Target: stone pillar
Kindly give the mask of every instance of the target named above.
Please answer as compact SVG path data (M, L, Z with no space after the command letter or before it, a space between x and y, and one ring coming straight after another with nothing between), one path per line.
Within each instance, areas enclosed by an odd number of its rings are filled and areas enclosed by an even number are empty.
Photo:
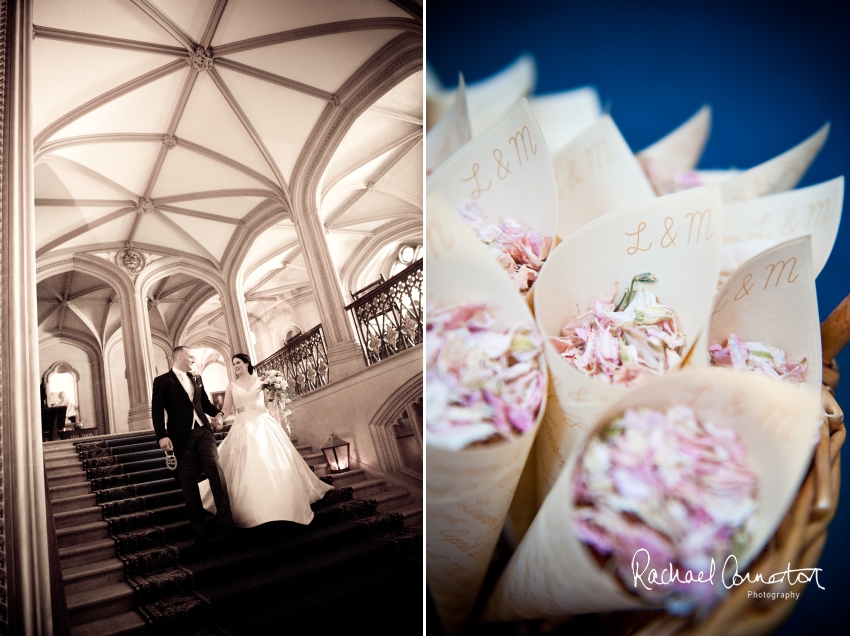
M0 0L0 65L3 87L0 97L0 129L2 133L2 153L0 195L0 301L0 424L2 428L2 481L0 495L3 517L0 521L0 583L0 632L31 635L53 633L45 489L40 419L41 408L36 298L35 225L31 115L31 90L29 70L31 56L32 10L30 1L10 2Z
M241 272L228 277L226 289L220 299L232 354L240 353L246 353L254 363L258 362L255 352L254 344L251 338L251 331L244 299L244 291ZM228 373L230 373L229 362L228 360Z
M319 312L327 350L331 382L356 374L366 368L366 363L348 314L345 310L345 301L338 272L332 259L325 230L318 213L311 201L309 210L298 210L293 216L309 276L314 292Z
M135 285L133 297L125 301L122 297L122 331L130 406L128 416L128 427L130 431L143 430L152 428L150 397L153 380L153 353L146 297L139 288Z

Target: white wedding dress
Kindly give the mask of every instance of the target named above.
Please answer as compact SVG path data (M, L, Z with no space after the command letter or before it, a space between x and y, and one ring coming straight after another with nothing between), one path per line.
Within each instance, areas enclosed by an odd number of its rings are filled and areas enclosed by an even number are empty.
M304 524L310 523L314 516L310 504L321 499L332 487L319 480L298 452L281 426L266 409L258 378L248 391L233 383L229 385L237 418L230 431L218 448L220 464L225 475L234 524L243 528L253 527L271 521L284 520ZM215 505L207 480L199 485L204 508L214 513Z

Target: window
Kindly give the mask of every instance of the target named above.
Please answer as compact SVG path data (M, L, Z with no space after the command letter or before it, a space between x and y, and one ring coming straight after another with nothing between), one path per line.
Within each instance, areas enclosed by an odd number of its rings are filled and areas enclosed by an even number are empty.
M396 261L391 268L390 277L395 275L409 266L418 259L421 252L421 245L415 245L407 244L401 246L397 252Z

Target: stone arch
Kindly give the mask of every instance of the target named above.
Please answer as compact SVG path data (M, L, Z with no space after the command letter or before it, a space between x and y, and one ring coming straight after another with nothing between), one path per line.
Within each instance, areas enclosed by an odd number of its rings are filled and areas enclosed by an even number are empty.
M422 222L421 217L400 222L390 222L376 229L374 235L359 245L340 272L340 276L344 290L350 301L355 300L349 296L351 292L361 288L372 281L361 281L360 277L380 251L389 244L398 240L422 239Z
M298 336L303 334L303 330L299 326L295 325L289 325L284 331L284 342L282 346L284 345L294 338Z
M190 325L190 322L195 313L202 305L216 294L216 290L200 289L187 298L184 305L185 309L180 311L174 316L172 324L172 332L175 344L186 341L186 332Z
M420 371L401 386L385 401L375 414L369 424L369 429L381 469L385 472L401 472L422 481L423 436L422 399L423 399L422 372Z
M379 99L406 78L422 70L423 47L421 39L412 34L402 34L394 39L372 57L357 74L348 80L338 92L341 98L338 106L328 105L317 122L295 165L290 182L293 189L293 201L299 201L294 207L298 213L314 212L318 205L321 180L337 149L355 121Z
M184 256L170 256L154 262L141 271L135 282L135 286L139 291L142 297L145 298L152 285L165 276L177 274L182 274L196 278L208 284L223 297L226 292L226 284L218 269L200 258L188 258Z
M217 351L225 361L224 365L229 378L232 380L232 371L228 362L232 356L232 351L230 345L224 339L218 338L212 334L203 334L190 342L186 345L192 348L199 347L205 347Z
M93 408L97 430L98 434L107 433L109 429L108 405L106 392L105 369L102 349L96 339L88 334L76 332L65 332L61 334L44 334L40 336L38 344L40 348L52 341L58 341L78 348L87 353L91 364L93 384L92 393L94 401ZM44 384L51 370L59 363L54 363L41 378ZM78 382L80 376L75 370Z
M133 280L116 265L104 259L81 253L68 257L67 255L45 260L36 269L36 281L69 271L78 271L88 274L109 284L115 289L120 302L125 361L126 367L140 370L128 375L128 389L131 409L145 408L149 403L149 387L152 381L152 371L153 367L152 354L148 341L136 342L136 334L149 333L146 313L135 311L138 300Z

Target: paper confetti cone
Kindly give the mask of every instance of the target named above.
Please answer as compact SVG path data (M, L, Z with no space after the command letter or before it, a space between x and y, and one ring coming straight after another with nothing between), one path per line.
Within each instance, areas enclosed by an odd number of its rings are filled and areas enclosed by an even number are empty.
M495 442L482 446L453 451L431 444L426 430L427 467L426 472L426 580L438 613L448 634L462 629L472 610L545 407L545 393L532 429L512 439ZM528 308L487 250L461 222L452 208L432 195L428 200L427 300L429 309L447 307L462 303L486 303L489 310L496 315L534 324ZM545 363L541 354L538 359L546 381Z
M657 379L643 389L626 394L601 418L595 432L629 408L647 407L662 410L674 405L688 405L694 410L699 420L737 431L745 445L747 466L758 476L757 509L753 534L738 562L742 572L773 534L794 497L810 462L819 425L819 399L807 391L776 391L776 380L718 369L689 369ZM526 535L501 576L486 608L485 619L493 621L512 621L586 613L645 608L646 604L610 574L599 568L589 548L576 538L574 516L574 472L583 448L576 448ZM668 565L654 564L660 569Z
M685 337L685 350L690 350L707 328L717 282L721 235L719 190L716 185L673 194L606 215L571 235L552 252L535 286L534 306L537 323L545 336L559 336L564 323L586 309L599 295L610 291L615 282L622 294L635 274L648 272L657 277L657 282L649 287L662 303L671 308ZM574 444L581 440L606 406L630 389L589 377L564 359L547 339L545 348L551 379L550 401L538 450L539 496L545 496ZM691 365L708 366L707 347L692 354Z

